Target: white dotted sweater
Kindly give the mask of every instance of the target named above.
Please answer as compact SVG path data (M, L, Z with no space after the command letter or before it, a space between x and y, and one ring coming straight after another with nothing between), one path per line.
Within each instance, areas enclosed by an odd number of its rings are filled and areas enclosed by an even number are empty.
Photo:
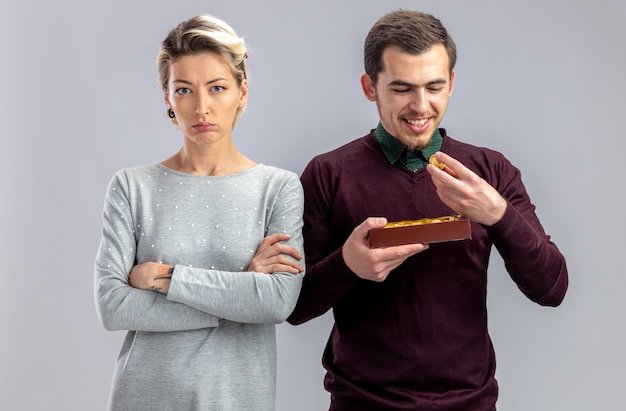
M302 282L302 274L276 273L270 275L245 271L263 237L279 232L292 235L288 243L303 253L302 227L303 195L301 184L295 173L260 164L239 174L223 176L198 176L181 173L158 164L120 170L110 181L104 206L102 239L95 266L95 297L98 316L107 330L128 330L115 368L110 404L110 410L274 410L276 370L275 324L284 321L294 308ZM148 261L176 265L168 294L136 289L128 285L128 274L133 266Z

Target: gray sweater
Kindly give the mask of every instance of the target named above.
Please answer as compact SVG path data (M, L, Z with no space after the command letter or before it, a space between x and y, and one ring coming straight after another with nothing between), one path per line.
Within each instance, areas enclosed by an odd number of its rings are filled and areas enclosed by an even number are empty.
M128 330L119 355L113 378L110 403L110 410L273 410L275 406L276 358L275 324L283 321L295 307L303 276L280 272L269 275L245 270L264 236L280 232L291 235L290 245L303 252L302 235L303 191L295 173L261 164L235 175L203 177L181 173L158 164L122 170L115 174L109 185L104 206L102 239L95 265L95 298L98 315L107 330ZM132 288L127 281L132 266L149 261L176 265L168 295Z

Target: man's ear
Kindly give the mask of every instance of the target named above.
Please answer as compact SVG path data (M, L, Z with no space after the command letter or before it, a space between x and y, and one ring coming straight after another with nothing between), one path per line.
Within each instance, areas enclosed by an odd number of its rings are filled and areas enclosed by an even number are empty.
M454 86L455 78L455 71L453 70L450 75L450 82L449 93L448 97L450 97L452 94Z
M361 77L361 84L363 92L366 98L371 101L376 101L376 95L375 86L371 78L368 74L364 73Z

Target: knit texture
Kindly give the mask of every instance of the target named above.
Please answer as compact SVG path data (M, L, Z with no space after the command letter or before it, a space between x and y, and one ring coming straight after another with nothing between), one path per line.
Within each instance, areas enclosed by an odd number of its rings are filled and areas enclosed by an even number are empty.
M302 226L303 196L301 184L294 173L261 164L235 175L205 177L186 174L156 164L122 170L114 175L108 188L104 208L102 240L95 264L95 296L98 316L108 330L128 330L119 355L112 384L110 410L274 410L276 369L275 325L287 317L295 305L303 276L286 273L265 274L247 271L247 267L264 236L276 233L291 234L290 245L302 252ZM128 275L133 265L150 261L176 265L168 294L136 289L128 285Z
M361 280L344 264L340 248L354 228L368 217L382 216L391 221L410 220L454 214L438 197L430 176L425 169L414 172L389 164L372 133L313 159L306 168L301 178L305 192L305 221L304 230L307 271L298 305L288 321L298 325L333 308L335 323L323 357L326 372L325 387L331 394L331 410L439 410L454 411L493 410L497 399L497 384L495 378L495 355L488 332L486 300L488 263L493 244L498 249L513 280L531 300L544 305L558 305L566 293L568 277L564 258L543 230L522 182L520 171L498 152L465 144L451 138L441 129L443 140L442 150L461 162L496 188L508 202L505 214L501 221L489 228L472 222L472 240L431 244L429 249L408 259L381 283Z

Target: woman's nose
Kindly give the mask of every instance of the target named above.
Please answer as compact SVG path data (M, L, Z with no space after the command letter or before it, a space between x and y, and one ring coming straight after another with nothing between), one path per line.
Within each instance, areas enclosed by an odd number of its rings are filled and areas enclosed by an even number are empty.
M198 115L204 115L209 113L210 111L209 105L209 101L208 97L200 96L197 101L195 112Z

